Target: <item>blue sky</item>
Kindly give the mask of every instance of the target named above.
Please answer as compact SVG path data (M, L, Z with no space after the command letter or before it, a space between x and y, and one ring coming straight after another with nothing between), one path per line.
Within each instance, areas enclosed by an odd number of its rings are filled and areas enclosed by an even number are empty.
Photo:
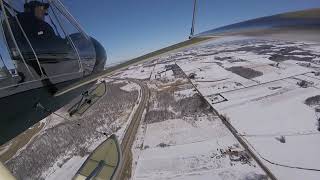
M106 49L108 54L108 64L130 59L158 49L187 39L190 32L193 4L193 0L89 0L63 0L63 2L84 28L86 32L100 41ZM198 33L221 26L253 18L270 15L283 12L320 7L320 0L198 0L198 14L196 26L196 33Z

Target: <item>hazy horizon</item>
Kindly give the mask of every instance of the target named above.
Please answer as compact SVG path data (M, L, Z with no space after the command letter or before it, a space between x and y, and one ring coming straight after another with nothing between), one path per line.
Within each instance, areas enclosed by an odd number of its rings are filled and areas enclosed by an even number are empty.
M87 33L100 41L106 49L108 54L108 60L107 64L112 64L128 60L187 39L190 33L193 4L193 0L179 0L173 1L167 0L157 1L143 0L137 1L117 0L103 1L93 0L89 2L85 1L63 0L67 7L84 28ZM320 7L320 1L316 0L303 1L299 0L286 0L280 1L276 0L264 1L247 0L249 1L219 0L214 1L206 0L198 0L198 12L195 31L196 34L202 32L226 25L235 23L259 17L266 16L291 11Z

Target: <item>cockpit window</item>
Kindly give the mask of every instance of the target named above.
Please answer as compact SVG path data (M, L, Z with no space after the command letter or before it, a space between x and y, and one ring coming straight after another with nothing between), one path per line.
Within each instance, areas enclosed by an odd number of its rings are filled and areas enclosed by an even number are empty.
M57 19L60 24L63 28L63 32L61 33L61 31L57 30L57 32L60 32L59 34L67 34L69 39L71 40L81 60L81 67L85 74L86 74L92 70L95 61L91 61L96 58L95 50L92 43L91 39L85 34L83 32L80 27L71 20L72 19L74 20L72 16L66 11L62 4L58 1L54 1L51 6L49 14L52 13L54 17L54 18L51 19Z
M5 60L0 53L0 80L5 79L3 78L8 78L10 75L9 69L7 68L5 64Z
M4 28L4 32L8 45L12 59L16 62L18 74L23 74L25 80L35 80L72 73L81 72L80 56L78 50L70 37L73 32L69 32L69 27L72 27L63 17L60 10L56 8L51 1L41 0L43 1L30 1L19 0L15 1L9 1L5 2L5 9L9 27L6 27L6 22L2 21Z
M12 61L10 52L8 50L8 45L6 37L5 39L5 35L4 28L5 28L3 23L0 23L0 88L1 88L15 84L17 84L21 79L18 75L17 71L16 70L16 64ZM5 20L3 11L2 11L0 7L0 22L4 22Z
M32 81L42 81L46 79L58 78L64 76L68 76L71 74L79 74L85 75L91 72L93 68L95 60L95 50L90 38L85 34L73 18L59 1L53 0L4 0L0 2L1 7L0 36L0 88L7 86L1 84L1 79L10 77L14 80L9 83L16 84Z
M16 68L16 67L11 60L10 54L9 54L8 50L8 46L6 41L5 36L4 28L2 23L0 23L0 57L3 67L4 65L7 69L12 70ZM0 16L1 22L4 22L4 15L0 9Z

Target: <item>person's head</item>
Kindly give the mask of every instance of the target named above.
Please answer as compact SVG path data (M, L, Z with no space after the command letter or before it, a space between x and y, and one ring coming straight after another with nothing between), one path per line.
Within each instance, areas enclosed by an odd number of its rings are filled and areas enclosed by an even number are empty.
M35 17L41 20L45 20L44 19L47 14L47 10L48 12L49 5L48 3L44 3L37 1L31 1L28 3L26 3L24 7L26 13L27 12L32 13Z

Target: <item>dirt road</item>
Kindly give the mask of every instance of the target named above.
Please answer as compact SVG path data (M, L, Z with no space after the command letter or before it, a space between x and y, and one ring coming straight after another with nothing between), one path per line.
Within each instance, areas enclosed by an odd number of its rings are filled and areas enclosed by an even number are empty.
M128 80L130 81L139 84L141 88L141 100L137 109L131 121L123 138L123 140L121 144L122 156L122 163L121 163L117 174L118 174L116 179L125 179L129 177L131 173L132 155L131 149L139 126L143 115L143 113L147 105L149 99L150 93L148 87L142 82L138 80L130 79Z

